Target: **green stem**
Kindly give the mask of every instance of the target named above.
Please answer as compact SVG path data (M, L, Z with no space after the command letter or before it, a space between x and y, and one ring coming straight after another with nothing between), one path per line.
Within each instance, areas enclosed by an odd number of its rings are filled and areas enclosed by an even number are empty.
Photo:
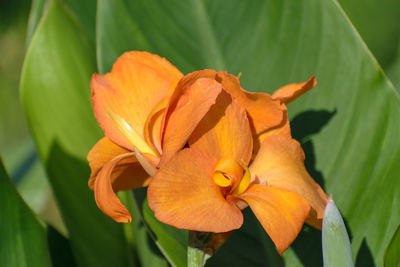
M188 256L187 261L188 259L188 267L203 267L205 264L207 260L211 255L207 250L207 246L210 241L211 241L213 233L190 231L189 232L189 240L187 256Z

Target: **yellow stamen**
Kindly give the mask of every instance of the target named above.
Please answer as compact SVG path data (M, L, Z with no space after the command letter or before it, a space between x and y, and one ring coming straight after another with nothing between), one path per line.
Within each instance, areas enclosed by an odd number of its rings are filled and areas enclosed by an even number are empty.
M245 170L245 172L239 184L234 190L232 193L232 195L238 196L245 192L249 186L251 181L251 175L249 170L248 167L245 162L242 162L244 166Z
M230 178L219 172L217 172L213 174L213 179L214 181L218 186L225 187L231 186L232 182L230 179Z
M219 161L216 166L214 170L213 178L215 183L220 186L223 187L233 186L234 187L239 181L242 175L243 171L242 167L240 165L236 160L228 158L224 158Z
M109 115L116 125L121 132L129 141L133 145L142 153L146 153L157 156L156 155L156 151L154 151L138 133L127 123L125 119L114 113L109 109L107 109Z

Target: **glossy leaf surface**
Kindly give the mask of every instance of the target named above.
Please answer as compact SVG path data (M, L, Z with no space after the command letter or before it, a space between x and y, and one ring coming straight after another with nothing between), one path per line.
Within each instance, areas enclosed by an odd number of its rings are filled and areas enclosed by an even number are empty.
M78 266L128 266L129 258L122 226L115 223L100 212L94 201L93 192L88 189L87 182L89 175L89 169L86 159L87 153L91 147L101 136L101 132L94 118L91 107L89 81L92 74L95 70L94 48L75 20L71 16L66 6L59 1L50 1L34 35L27 53L23 69L21 85L22 98L32 133L35 139L39 154L46 170L68 231L71 244Z

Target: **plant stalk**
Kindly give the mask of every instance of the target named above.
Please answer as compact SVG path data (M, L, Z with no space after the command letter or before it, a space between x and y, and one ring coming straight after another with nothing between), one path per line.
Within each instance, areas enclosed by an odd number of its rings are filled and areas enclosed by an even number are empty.
M213 235L212 233L205 232L189 231L189 235L188 250L187 254L188 258L187 257L188 263L187 267L203 267L208 259L212 256L207 246L211 240Z

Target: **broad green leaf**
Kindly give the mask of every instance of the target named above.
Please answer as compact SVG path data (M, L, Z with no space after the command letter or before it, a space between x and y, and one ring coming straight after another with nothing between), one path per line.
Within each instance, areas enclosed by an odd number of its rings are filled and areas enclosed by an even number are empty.
M399 93L400 91L400 41L399 44L396 56L394 62L390 66L387 71L387 73L389 77L398 91Z
M1 238L0 247L0 266L44 266L42 267L50 266L50 256L48 250L46 239L46 232L43 226L37 220L32 212L19 195L10 179L7 175L2 163L0 159L0 234Z
M146 40L140 31L129 11L127 1L125 0L98 0L97 7L97 22L96 26L97 30L96 41L97 43L96 50L97 48L98 70L101 74L110 71L112 65L115 61L123 52L131 50L134 44L135 49L140 50L145 50L149 48ZM117 32L116 29L120 29Z
M24 140L20 140L19 144L7 150L5 150L3 155L4 165L8 168L11 178L16 186L19 193L24 200L31 209L48 223L64 234L66 233L66 229L61 217L57 206L54 200L53 192L52 191L32 140L31 138L27 138Z
M102 38L97 40L98 51L97 56L99 62L103 62L103 71L109 71L111 64L107 53L131 49L146 49L165 57L185 73L198 69L207 68L223 69L235 74L242 72L241 83L246 90L272 92L284 84L304 81L314 73L320 85L288 106L290 118L305 116L309 119L293 127L293 134L303 133L307 167L313 176L333 198L342 212L352 237L352 247L354 255L371 260L370 264L382 266L384 252L400 220L399 199L394 197L400 188L400 167L398 163L400 159L400 126L397 119L400 115L400 105L399 96L383 74L381 69L336 0L294 0L247 1L197 0L183 1L139 0L126 2L128 14L122 14L119 19L135 25L137 33L134 37L128 38L130 31L123 27L104 30L112 24L110 20L119 16L113 7L103 11L110 14L103 15L104 22L98 24L97 32L103 32ZM305 229L299 238L284 256L287 266L293 266L297 264L322 266L322 258L316 255L321 250L320 231ZM310 132L316 123L319 131ZM119 40L124 43L113 44L111 40Z
M323 221L322 230L322 243L323 249L324 267L344 267L348 266L349 267L354 266L350 243L346 228L342 218L339 211L335 205L333 200L329 200L325 210Z
M25 59L21 83L22 99L33 136L35 140L41 160L44 165L67 228L72 248L76 259L79 266L128 266L129 259L122 227L114 222L99 211L94 201L93 193L89 190L87 183L89 172L86 156L91 147L102 135L93 116L90 101L89 79L95 70L94 49L88 40L71 17L64 4L59 1L51 1L33 37Z
M46 0L32 0L31 5L31 7L27 29L27 34L26 43L29 44L32 38L41 18L43 14L45 7Z
M85 1L77 0L64 0L64 1L72 11L74 17L78 20L79 24L85 32L89 36L90 40L94 42L96 33L95 34L96 14L96 0L83 0Z
M385 69L394 63L398 45L400 45L400 11L399 2L396 0L369 0L365 1L351 0L338 0L354 25L357 29L368 46Z
M157 220L148 205L146 197L146 189L139 189L134 191L134 199L137 205L134 210L133 214L136 214L140 218L141 222L138 230L146 229L157 246L171 265L180 267L182 266L186 266L187 254L188 233L184 230L180 230L168 225L162 223Z
M385 267L398 267L400 264L400 253L399 255L400 247L400 225L393 236L391 241L386 249L385 253L384 264Z

